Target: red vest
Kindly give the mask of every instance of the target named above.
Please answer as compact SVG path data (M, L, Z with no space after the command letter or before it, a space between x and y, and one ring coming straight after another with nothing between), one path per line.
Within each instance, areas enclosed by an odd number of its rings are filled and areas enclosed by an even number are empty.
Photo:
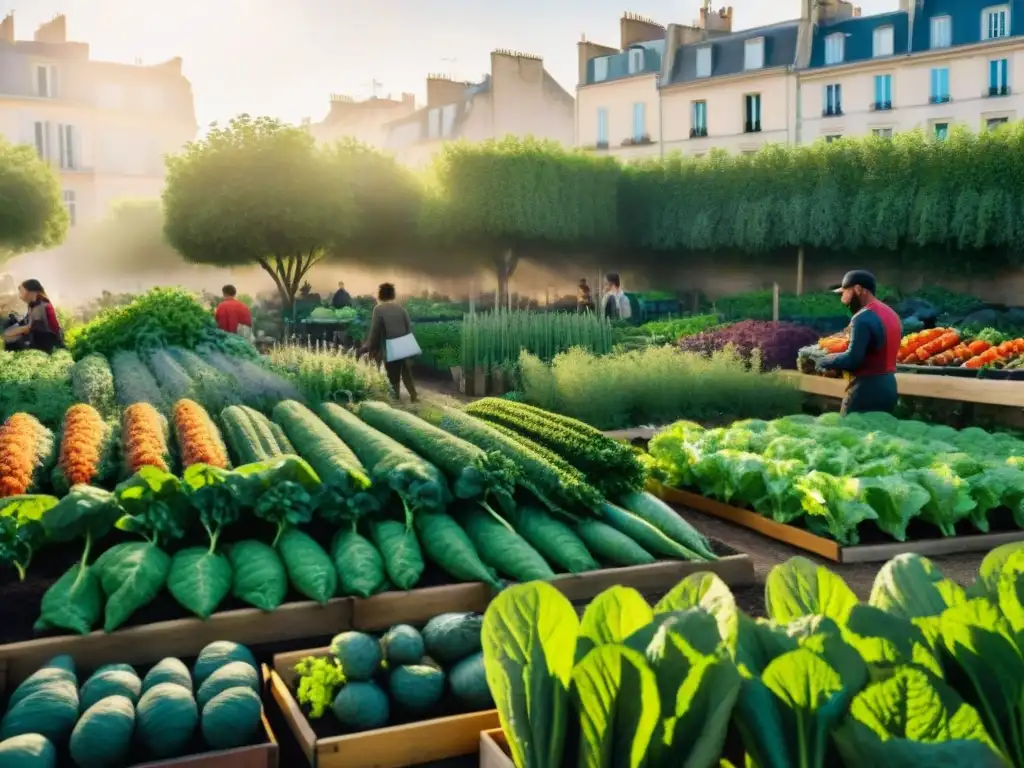
M868 311L876 313L886 334L883 346L868 349L860 367L852 373L854 377L869 376L896 373L896 363L902 335L902 325L898 314L882 302L875 299L866 305L862 311Z

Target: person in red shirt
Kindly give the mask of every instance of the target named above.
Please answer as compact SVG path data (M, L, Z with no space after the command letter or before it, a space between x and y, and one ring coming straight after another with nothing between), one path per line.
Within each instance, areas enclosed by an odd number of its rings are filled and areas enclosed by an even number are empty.
M818 361L818 368L822 370L836 370L849 373L851 378L841 409L841 414L872 412L893 412L898 402L897 382L895 377L897 357L902 335L902 325L898 314L876 298L876 281L872 273L862 270L855 270L847 273L836 292L852 314L849 346L846 352L827 356Z
M225 285L222 290L224 299L217 307L215 311L215 319L218 327L228 333L246 336L251 333L252 321L250 310L245 304L236 298L237 292L233 285Z

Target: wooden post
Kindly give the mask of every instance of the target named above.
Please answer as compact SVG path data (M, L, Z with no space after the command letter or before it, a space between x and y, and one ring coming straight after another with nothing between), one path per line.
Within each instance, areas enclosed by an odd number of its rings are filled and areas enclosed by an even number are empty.
M773 307L772 314L774 322L779 322L779 312L780 292L778 283L777 282L773 284Z
M798 247L797 262L796 293L797 296L802 296L804 285L804 269L805 263L804 254L804 246L802 245Z

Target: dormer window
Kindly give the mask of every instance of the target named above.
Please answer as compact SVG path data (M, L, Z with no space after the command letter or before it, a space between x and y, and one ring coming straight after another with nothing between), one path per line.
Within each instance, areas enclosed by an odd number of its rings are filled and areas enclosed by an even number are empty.
M931 19L930 34L930 47L934 49L951 47L951 17L947 15L942 16L936 16Z
M745 45L744 70L754 70L764 68L764 37L751 40L746 40Z
M982 38L986 40L1002 38L1008 36L1009 32L1009 7L1005 5L987 8L982 12Z
M630 75L642 72L644 68L644 50L641 48L631 48L628 53L628 71Z
M894 49L894 28L891 26L884 26L875 29L873 41L873 57L881 57L893 55Z
M825 38L825 65L833 65L842 63L844 59L845 37L844 33L834 33Z
M609 59L608 57L601 57L593 59L594 82L601 82L607 79L608 75Z
M696 76L699 78L711 77L712 61L712 50L711 46L704 46L697 49L696 66Z

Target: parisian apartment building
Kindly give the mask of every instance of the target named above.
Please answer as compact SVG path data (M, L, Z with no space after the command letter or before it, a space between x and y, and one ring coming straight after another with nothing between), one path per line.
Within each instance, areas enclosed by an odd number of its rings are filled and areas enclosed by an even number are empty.
M583 39L578 44L578 115L575 145L627 161L677 152L700 156L717 147L735 153L753 153L766 143L803 144L845 136L888 135L918 129L943 139L955 125L983 131L1018 118L1024 109L1024 7L1020 0L1000 4L985 0L899 0L891 11L867 16L847 0L804 0L801 16L764 26L734 31L733 9L704 6L693 24L664 24L628 12L621 17L618 45L603 45Z
M91 59L88 43L68 41L66 18L60 14L38 28L30 41L17 39L13 13L0 22L0 135L11 142L29 144L57 170L73 228L102 219L112 203L121 198L158 199L165 183L164 155L176 152L197 136L197 126L191 85L183 75L181 58L151 65L104 62Z
M463 81L445 74L430 74L426 80L426 105L416 105L414 94L402 94L398 99L375 97L359 101L346 96L332 96L330 111L324 121L309 126L310 133L322 142L349 136L392 153L403 163L413 167L424 166L446 142L462 140L474 142L511 135L553 140L569 147L575 145L576 99L558 83L547 70L541 57L511 50L494 50L490 57L490 70L477 81Z

